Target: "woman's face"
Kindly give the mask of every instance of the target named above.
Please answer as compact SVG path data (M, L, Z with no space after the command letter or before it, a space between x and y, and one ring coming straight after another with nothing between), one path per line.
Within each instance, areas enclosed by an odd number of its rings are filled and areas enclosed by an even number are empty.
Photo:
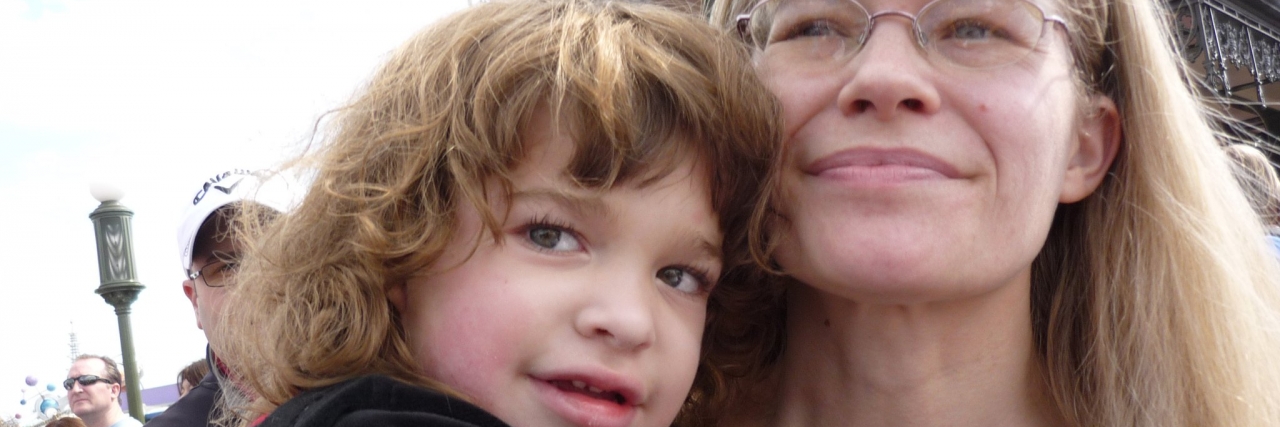
M974 295L1008 283L1025 283L1032 261L1043 245L1058 203L1081 200L1096 187L1114 154L1115 111L1108 100L1082 100L1077 89L1064 28L1046 22L1039 44L1024 57L1008 65L978 70L958 67L918 48L909 18L897 14L878 17L862 49L847 60L823 67L771 56L769 50L755 53L760 76L782 101L786 128L783 211L790 222L781 233L777 259L785 269L810 286L852 299L894 303L930 301ZM916 15L927 0L861 0L869 14L894 10ZM1103 114L1080 114L1080 101L1097 105ZM821 37L811 27L793 37Z

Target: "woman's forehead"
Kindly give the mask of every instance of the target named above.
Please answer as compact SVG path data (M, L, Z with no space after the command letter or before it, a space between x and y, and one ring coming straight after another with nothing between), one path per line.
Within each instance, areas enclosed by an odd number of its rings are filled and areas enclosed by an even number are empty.
M895 10L913 13L938 0L765 0L786 2L797 1L816 1L858 3L872 13L883 10ZM1048 13L1057 13L1059 6L1057 1L1051 0L1024 0L1040 7ZM968 0L973 2L1004 3L1013 3L1020 0ZM747 8L757 5L762 0L745 0L741 2Z

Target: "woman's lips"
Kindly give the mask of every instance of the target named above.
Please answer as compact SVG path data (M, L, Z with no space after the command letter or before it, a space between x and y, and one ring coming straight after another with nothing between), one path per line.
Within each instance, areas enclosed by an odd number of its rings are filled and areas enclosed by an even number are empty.
M809 175L840 180L863 182L883 182L888 183L921 180L959 178L960 174L955 167L935 157L919 151L908 149L884 149L858 148L838 152L819 159L803 168L804 172Z
M533 382L540 398L546 406L567 421L580 426L619 427L629 426L636 415L636 410L639 403L639 392L625 380L618 378L567 374L535 378Z

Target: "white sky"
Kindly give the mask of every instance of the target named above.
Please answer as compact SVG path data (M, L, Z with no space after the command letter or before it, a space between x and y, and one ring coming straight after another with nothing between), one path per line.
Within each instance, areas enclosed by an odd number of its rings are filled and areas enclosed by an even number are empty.
M270 167L297 149L320 114L342 103L394 47L425 25L468 4L466 0L0 0L0 275L0 388L0 418L20 412L30 421L29 408L19 406L26 375L38 376L40 385L63 380L69 366L68 336L73 321L81 353L121 355L115 312L94 291L99 283L92 225L87 216L98 204L87 191L92 180L108 180L125 190L123 204L134 210L134 250L139 280L147 287L132 308L135 346L144 388L172 384L179 369L203 356L205 339L180 288L183 275L177 259L176 226L184 205L207 177L225 169Z

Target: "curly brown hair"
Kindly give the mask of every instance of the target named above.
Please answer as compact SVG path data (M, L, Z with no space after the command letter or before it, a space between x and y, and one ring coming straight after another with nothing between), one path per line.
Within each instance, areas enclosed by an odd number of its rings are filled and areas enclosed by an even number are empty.
M79 418L72 416L57 416L59 417L52 418L40 426L44 427L86 427L86 424Z
M430 26L400 47L349 105L337 111L323 143L291 166L302 166L314 177L307 196L293 212L261 227L256 220L240 222L246 257L220 333L228 344L221 352L239 384L252 388L257 399L250 412L267 412L300 392L368 374L379 374L448 391L422 374L387 291L437 260L452 239L459 209L466 203L480 212L485 229L497 238L503 212L492 209L486 194L510 195L512 170L525 158L521 131L537 108L547 106L571 126L576 150L566 171L582 187L602 191L627 182L643 182L665 174L689 156L703 164L722 235L724 274L709 299L707 341L719 324L737 323L745 313L727 310L761 294L757 281L744 281L768 256L768 207L781 132L779 108L755 76L745 50L697 17L651 5L585 0L525 0L482 3ZM715 398L721 372L701 365L690 402Z

